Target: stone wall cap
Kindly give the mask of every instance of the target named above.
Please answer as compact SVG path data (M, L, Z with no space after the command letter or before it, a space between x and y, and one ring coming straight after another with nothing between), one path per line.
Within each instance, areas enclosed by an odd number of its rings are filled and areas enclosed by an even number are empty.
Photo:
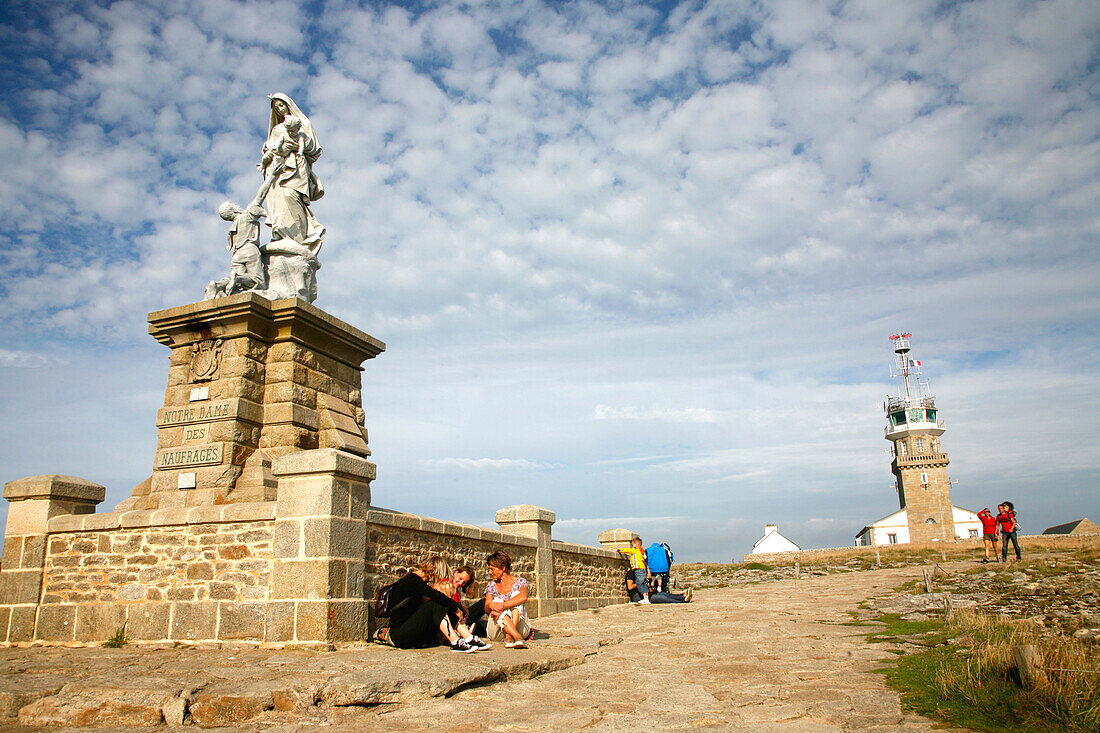
M373 524L391 526L458 537L463 537L490 542L501 542L524 546L537 546L537 541L525 535L517 535L475 525L462 523L377 507L371 507L366 516L366 522Z
M121 519L122 513L118 512L111 512L100 514L91 514L83 515L82 530L98 530L113 529L121 526Z
M271 521L275 518L275 501L262 501L219 505L205 505L194 507L173 507L155 510L135 510L95 514L61 515L51 518L47 524L47 534L77 531L97 531L121 528L167 527L198 524Z
M606 530L598 535L598 541L602 543L607 542L617 542L624 541L628 542L634 538L640 536L635 532L629 530L619 528Z
M119 521L119 526L123 528L130 528L150 526L153 513L156 510L134 510L121 514Z
M588 555L591 556L618 559L621 555L615 550L611 550L604 548L559 541L555 540L552 543L552 548L555 553L560 552L570 554Z
M256 502L226 504L223 508L222 517L225 522L272 520L276 518L276 501L262 501Z
M46 534L76 531L82 530L85 516L95 516L93 515L76 515L67 514L54 517L48 520Z
M53 474L27 477L8 482L4 485L3 497L11 501L30 499L72 499L98 503L105 499L105 487L85 479L64 475Z
M300 474L339 474L362 480L374 480L376 473L376 466L372 462L350 453L331 448L299 451L280 456L273 461L272 472L276 477Z
M552 523L556 522L556 514L551 510L528 504L505 507L495 512L495 521L500 524L519 522L531 522L531 521Z

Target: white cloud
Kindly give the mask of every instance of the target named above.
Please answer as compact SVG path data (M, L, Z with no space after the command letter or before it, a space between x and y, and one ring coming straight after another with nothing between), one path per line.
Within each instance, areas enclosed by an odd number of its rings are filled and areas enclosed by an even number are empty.
M22 368L29 368L42 367L51 364L53 360L49 357L43 354L24 351L4 349L0 349L0 368L9 368L13 367Z
M876 404L886 387L887 335L900 326L914 329L944 398L960 492L994 481L1022 498L1063 497L1046 509L1052 522L1088 506L1097 432L1080 394L1096 394L1095 342L1100 136L1094 53L1100 9L1088 0L1005 3L679 3L666 14L640 4L437 4L419 8L196 0L183 4L42 5L6 24L1 38L12 81L0 117L14 175L0 179L12 226L0 235L1 366L105 363L118 348L135 349L150 359L127 364L129 382L163 382L163 354L145 340L144 313L193 300L227 265L218 202L253 196L270 91L287 91L310 114L325 150L315 169L329 191L314 209L327 228L318 305L389 342L389 351L365 370L368 421L381 476L372 488L385 504L442 516L440 470L450 470L469 492L471 521L522 497L569 516L686 516L659 529L720 557L753 540L776 506L794 506L795 541L834 544L892 507ZM50 445L66 408L32 369L12 369L6 414L22 415L29 404L49 417L12 432L0 460L13 474L53 472L25 444ZM149 452L125 447L121 437L109 473L124 491L148 472ZM105 413L121 381L104 384L86 409ZM137 420L114 436L151 436L148 418ZM981 365L989 352L1005 353L1000 373ZM1010 419L1014 409L1042 416L1026 422ZM1018 478L998 479L1001 462Z
M724 416L721 412L700 408L648 408L640 409L632 406L616 407L601 404L596 406L593 413L593 420L631 420L650 421L712 423L721 422Z
M427 459L419 461L420 465L433 468L455 468L467 470L540 470L550 468L549 464L522 459L460 458L442 458L438 459Z

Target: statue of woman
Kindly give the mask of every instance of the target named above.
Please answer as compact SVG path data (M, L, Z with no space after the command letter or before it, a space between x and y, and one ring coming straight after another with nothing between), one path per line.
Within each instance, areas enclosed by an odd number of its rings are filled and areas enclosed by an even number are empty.
M267 139L263 147L261 161L257 166L266 180L276 161L283 161L284 168L277 176L266 198L267 222L272 228L271 245L296 243L303 246L315 256L319 250L326 232L325 227L318 222L311 211L310 202L320 199L325 192L311 168L322 151L310 121L301 111L290 97L282 93L270 94L271 106Z

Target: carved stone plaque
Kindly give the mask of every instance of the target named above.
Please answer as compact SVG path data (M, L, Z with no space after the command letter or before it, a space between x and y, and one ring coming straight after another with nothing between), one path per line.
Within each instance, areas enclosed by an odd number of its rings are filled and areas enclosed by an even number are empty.
M195 343L192 350L192 358L190 364L190 374L192 382L203 382L210 381L215 378L219 367L220 350L222 343L222 339L212 339Z
M154 470L165 470L179 467L218 464L222 462L224 451L222 442L188 447L177 448L162 450L157 452Z

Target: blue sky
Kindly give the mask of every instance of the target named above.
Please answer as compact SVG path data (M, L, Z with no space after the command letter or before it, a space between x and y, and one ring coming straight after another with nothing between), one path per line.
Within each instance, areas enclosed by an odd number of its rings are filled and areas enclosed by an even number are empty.
M846 545L862 526L896 510L880 404L889 390L890 334L907 329L940 403L956 504L972 509L1012 498L1027 532L1086 516L1100 520L1100 370L1097 365L1100 132L1100 5L1094 2L1046 2L322 3L197 0L168 3L7 3L3 12L0 128L9 166L0 183L11 226L0 234L0 480L62 472L104 483L111 507L151 471L168 352L146 335L146 312L199 300L206 282L227 270L218 202L252 196L271 92L288 92L310 117L325 151L315 167L328 192L313 210L327 228L317 305L388 343L387 353L365 366L364 401L378 475L372 489L376 505L485 525L502 505L534 502L558 513L555 537L592 544L600 530L622 526L670 543L682 560L728 560L749 550L769 521L803 547Z

